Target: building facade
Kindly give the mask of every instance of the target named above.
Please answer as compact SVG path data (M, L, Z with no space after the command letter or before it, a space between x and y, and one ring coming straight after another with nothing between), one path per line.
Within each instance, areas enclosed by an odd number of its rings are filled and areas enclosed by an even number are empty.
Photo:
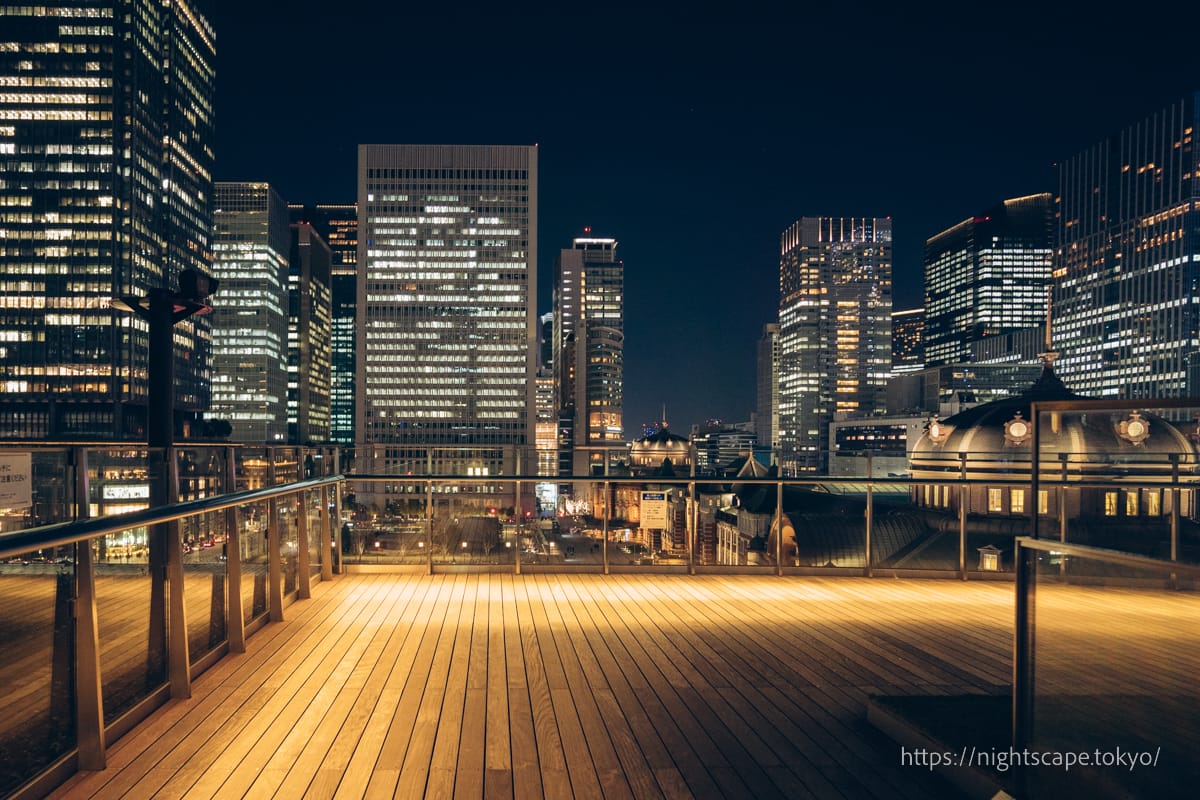
M892 373L897 374L919 371L924 368L924 348L923 341L925 325L925 308L892 312Z
M837 413L856 415L882 413L886 404L886 385L891 367L892 231L890 218L853 218L804 217L787 229L782 236L780 275L780 369L780 459L785 475L821 471L829 451L828 424Z
M288 259L289 237L286 206L275 190L267 183L219 182L215 186L214 271L220 282L218 293L212 298L213 373L211 418L229 421L232 439L240 442L278 444L288 441Z
M146 436L148 388L148 324L138 316L113 309L112 298L145 295L152 289L174 290L184 268L209 274L212 263L212 164L215 34L194 1L128 0L49 7L0 3L0 131L0 435L19 439L85 437L135 440ZM175 324L175 432L182 435L209 405L211 339L207 318L198 315Z
M1052 265L1054 204L1049 192L1006 200L928 239L925 248L925 296L924 363L929 366L969 362L973 343L995 335L1035 326L1045 320Z
M513 146L361 145L359 149L358 184L359 214L356 397L356 458L370 457L374 473L519 474L533 465L537 321L535 310L537 262L537 147Z
M779 381L778 376L779 354L779 326L776 322L764 325L762 334L757 343L756 398L755 430L757 443L761 447L768 448L773 455L778 452L779 412Z
M1200 348L1200 159L1193 140L1200 121L1200 94L1191 94L1059 164L1059 205L1053 310L1054 346L1062 355L1056 366L1063 378L1079 393L1096 397L1171 398L1196 394L1200 386L1188 384L1189 367L1196 367Z
M624 284L622 261L616 257L617 240L593 237L575 238L571 248L561 250L554 296L554 357L561 432L571 431L570 442L559 450L560 475L604 474L607 452L596 448L619 446L623 441Z
M357 207L353 204L327 204L305 205L289 204L291 223L308 222L329 247L332 259L331 266L332 318L330 390L330 441L335 444L350 445L354 444L356 347L355 333L356 315Z
M322 444L330 441L332 306L331 274L332 252L310 223L296 223L291 225L288 283L289 308L288 321L288 438L292 444Z

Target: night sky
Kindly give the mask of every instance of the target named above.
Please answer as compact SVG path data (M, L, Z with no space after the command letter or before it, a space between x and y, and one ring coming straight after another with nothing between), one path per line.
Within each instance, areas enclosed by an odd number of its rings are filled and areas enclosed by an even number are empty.
M616 237L626 269L625 428L630 439L666 405L670 427L680 432L708 418L747 421L755 405L755 345L763 325L777 318L779 234L800 216L891 216L895 240L895 309L921 305L924 239L1005 198L1056 189L1055 164L1200 86L1200 13L1194 3L1140 3L1109 12L1110 4L1014 3L867 3L725 4L720 16L693 6L623 9L608 2L574 6L431 4L297 1L284 5L220 1L211 16L218 40L217 179L270 181L289 202L354 202L358 143L539 144L539 314L549 310L556 253L589 225L595 235Z

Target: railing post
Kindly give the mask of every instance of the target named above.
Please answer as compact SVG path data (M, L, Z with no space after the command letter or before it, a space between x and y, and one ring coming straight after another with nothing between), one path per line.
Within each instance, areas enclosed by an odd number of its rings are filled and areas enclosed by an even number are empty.
M688 483L690 512L688 522L688 540L687 544L688 556L688 575L696 575L695 553L698 543L699 508L696 483L692 481Z
M184 583L183 557L180 520L176 520L165 524L166 534L166 566L169 589L168 654L168 674L172 699L184 699L191 697L190 682L190 666ZM165 448L165 456L168 485L168 496L176 503L179 493L179 475L177 454L174 446Z
M776 482L776 512L775 516L777 529L775 554L776 568L776 576L783 576L783 532L784 528L783 509L783 483L781 480Z
M104 725L97 600L95 588L95 570L92 541L79 541L75 546L75 664L76 728L80 770L99 770L106 768L106 742ZM76 447L71 449L74 472L75 520L81 520L90 517L88 460L86 447Z
M966 482L967 476L967 456L966 452L959 452L960 468L960 478L958 504L958 518L959 540L958 550L960 578L964 581L968 579L966 554L967 546L967 522L969 490Z
M1035 652L1035 622L1036 562L1038 551L1033 548L1022 547L1019 537L1015 542L1015 555L1016 583L1014 640L1012 734L1012 745L1015 750L1023 750L1029 744L1033 721L1034 708Z
M433 563L433 517L432 510L433 504L432 493L432 479L426 479L426 513L425 524L427 536L426 551L427 549L427 574L432 575L434 570Z
M273 622L283 621L282 604L282 574L278 501L278 497L270 497L268 501L268 603L269 619Z
M1040 518L1037 499L1040 491L1040 454L1041 438L1040 411L1036 402L1032 402L1030 406L1031 426L1031 454L1030 458L1031 468L1030 483L1031 501L1030 525L1031 537L1035 539L1039 538L1039 526Z
M345 544L342 540L342 499L345 480L338 482L333 488L332 496L333 502L332 514L333 518L333 526L331 530L332 537L329 556L333 573L342 574L343 570L342 560ZM341 475L340 471L335 470L335 474Z
M607 549L608 537L609 498L610 492L610 482L606 479L603 483L604 501L603 499L604 512L602 522L602 540L604 544L603 551L603 574L609 574L608 548Z
M320 522L319 551L321 555L320 570L321 581L332 581L332 562L333 558L332 543L332 534L330 508L331 487L327 484L321 487L319 496L320 508ZM336 492L336 485L332 489Z
M311 597L309 532L308 505L309 499L307 490L296 492L296 500L292 502L296 509L297 559L297 565L298 579L297 583L299 599L307 599Z
M245 627L241 591L242 572L241 567L241 535L237 508L229 508L224 511L225 517L226 540L223 546L226 558L226 627L230 653L245 653ZM225 493L237 492L236 473L236 450L232 447L225 447Z
M868 481L867 485L865 519L865 539L864 543L865 555L865 577L872 577L873 573L872 562L873 511L873 483Z

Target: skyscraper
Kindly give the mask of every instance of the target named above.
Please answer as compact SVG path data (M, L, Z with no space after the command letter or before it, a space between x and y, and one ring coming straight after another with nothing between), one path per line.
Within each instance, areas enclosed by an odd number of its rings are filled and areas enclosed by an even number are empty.
M112 309L111 299L124 295L144 296L151 288L176 289L179 272L189 268L208 274L211 269L214 58L214 31L192 0L125 0L52 7L0 3L0 170L0 369L0 436L25 438L81 436L136 439L145 437L148 388L148 325L140 317ZM180 432L209 405L209 326L205 317L192 317L175 325L175 429Z
M535 310L537 262L537 149L525 146L363 145L359 149L358 185L359 231L358 286L357 455L373 454L375 471L481 474L511 474L533 466L537 320Z
M757 389L755 423L756 440L759 446L769 448L773 454L777 454L779 445L778 437L779 427L779 381L778 376L779 354L779 324L769 323L764 326L757 347Z
M561 430L565 430L563 420L570 420L573 433L572 453L559 453L563 474L604 474L605 452L589 448L618 445L623 439L624 267L616 255L616 239L588 237L575 238L571 247L560 252L555 290L554 333L554 353Z
M357 210L355 204L318 204L308 206L289 204L291 222L309 222L331 250L332 314L330 412L330 442L348 446L354 443L355 399L354 389L356 366L355 338L356 310Z
M828 425L837 413L856 415L882 413L886 406L886 386L891 364L892 236L891 219L804 217L791 226L782 234L780 276L780 367L780 458L785 475L822 470L828 451Z
M212 301L213 371L212 406L208 416L230 422L233 440L251 443L282 443L287 440L288 424L288 259L289 237L286 208L276 191L268 183L222 182L215 183L214 271L221 284Z
M892 314L892 374L918 371L924 368L924 352L925 308L895 311Z
M1045 320L1053 247L1053 201L1049 192L1006 200L928 239L925 248L925 324L923 338L925 365L932 366L969 362L973 343L992 336L1038 325Z
M1188 380L1188 371L1200 366L1200 157L1193 141L1200 118L1200 94L1190 94L1059 164L1059 207L1052 324L1054 348L1062 353L1056 367L1065 382L1082 395L1136 399L1194 396L1200 386Z
M329 441L330 427L330 386L332 319L331 310L331 250L309 223L300 222L291 225L288 283L289 289L288 340L288 419L289 441L300 444L321 444Z

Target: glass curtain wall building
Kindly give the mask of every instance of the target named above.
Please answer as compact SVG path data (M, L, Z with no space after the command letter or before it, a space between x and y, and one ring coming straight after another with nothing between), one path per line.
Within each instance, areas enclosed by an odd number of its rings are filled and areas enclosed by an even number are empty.
M332 253L310 223L296 223L291 225L288 283L289 304L288 327L288 433L290 442L300 444L323 444L330 440L330 390L332 325L331 278Z
M288 261L289 233L286 206L275 190L267 183L218 182L215 186L216 198L214 248L216 257L215 272L220 281L219 290L212 300L213 355L214 372L210 418L227 420L232 428L232 440L253 443L284 443L287 439L288 426L287 347L288 325Z
M587 449L620 444L623 440L623 359L624 343L623 262L616 257L617 242L614 238L574 238L572 248L561 250L555 287L554 338L560 429L573 431L571 451L558 453L560 464L567 475L604 474L605 451ZM562 419L570 419L570 426L561 425Z
M928 239L925 248L925 325L923 334L924 364L930 366L970 362L973 344L988 337L1036 326L1045 320L1052 266L1054 210L1052 195L1045 193L1006 200Z
M1200 387L1200 238L1200 163L1193 139L1200 119L1200 95L1191 94L1059 164L1059 211L1053 311L1054 346L1063 354L1055 366L1064 381L1080 394L1097 397L1160 398L1195 396Z
M799 219L782 234L781 249L779 325L780 331L780 462L785 475L824 470L829 449L829 424L836 414L859 415L883 413L886 407L886 385L891 368L892 254L891 218L852 218L808 217Z
M209 274L212 262L212 153L215 36L199 5L188 0L127 0L123 2L69 2L50 7L0 2L0 283L0 436L23 439L76 437L142 438L146 431L148 384L148 325L136 315L112 309L111 300L122 295L144 296L152 288L176 289L179 272L188 268ZM176 433L184 433L209 404L211 339L208 319L197 315L175 325Z
M778 451L779 415L779 326L776 322L764 325L762 334L757 343L757 367L756 376L757 382L755 428L758 445L769 448L774 455Z
M331 255L332 320L330 394L330 442L342 445L352 445L354 441L355 398L355 335L356 315L357 207L353 204L319 204L306 206L289 203L290 222L309 222L329 247Z
M358 206L360 216L358 271L357 458L370 454L372 472L494 475L533 470L534 420L537 350L536 284L537 262L537 149L527 146L363 145L359 147Z

